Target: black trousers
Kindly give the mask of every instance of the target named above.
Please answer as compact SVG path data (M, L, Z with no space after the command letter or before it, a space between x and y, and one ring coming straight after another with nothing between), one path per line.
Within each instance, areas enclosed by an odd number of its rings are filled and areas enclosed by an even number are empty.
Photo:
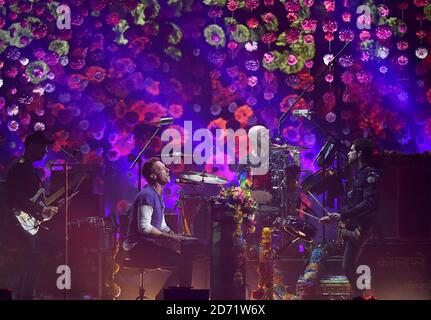
M32 300L34 297L38 279L41 273L43 260L41 252L41 247L40 236L37 234L33 236L22 234L18 237L21 241L17 244L21 254L21 265L19 277L20 280L17 295L17 299L24 300Z
M342 268L344 272L350 283L353 295L357 297L359 296L363 296L364 293L362 289L358 288L357 283L358 274L356 272L358 264L359 259L365 244L371 235L369 234L363 234L357 240L353 239L345 239L345 244Z

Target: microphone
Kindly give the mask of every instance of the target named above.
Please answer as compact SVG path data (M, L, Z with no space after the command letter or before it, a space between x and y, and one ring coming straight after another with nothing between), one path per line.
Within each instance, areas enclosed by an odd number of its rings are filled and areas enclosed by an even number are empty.
M160 126L168 125L173 123L174 119L175 118L169 117L167 118L162 118L158 121L154 123L155 125Z
M307 109L296 109L298 110L293 110L292 114L297 117L301 116L307 118L307 119L311 119L311 115L315 112L313 112Z

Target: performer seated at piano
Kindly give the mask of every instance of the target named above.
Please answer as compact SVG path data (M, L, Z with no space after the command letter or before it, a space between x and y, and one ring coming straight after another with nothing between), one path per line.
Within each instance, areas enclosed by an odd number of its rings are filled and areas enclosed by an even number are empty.
M190 287L192 279L192 260L186 246L180 243L187 238L173 232L167 225L165 220L164 209L165 208L162 194L164 186L170 182L170 170L157 158L151 158L143 164L142 173L148 184L137 195L133 204L132 211L129 217L129 221L126 238L123 244L123 248L128 251L131 259L144 262L150 259L161 267L168 266L178 269L179 286Z
M14 212L23 211L31 215L37 219L49 218L58 212L58 207L52 206L42 207L41 205L30 200L38 191L43 185L36 169L33 165L34 162L42 160L46 156L47 150L47 146L54 142L49 140L42 131L35 131L27 136L24 143L25 148L24 155L13 162L10 167L7 176L8 204L10 212L11 218L16 224L13 240L22 256L23 270L17 270L20 278L20 286L17 291L17 298L22 299L29 300L33 299L37 281L42 267L42 263L40 239L40 233L33 235L26 233L12 216Z

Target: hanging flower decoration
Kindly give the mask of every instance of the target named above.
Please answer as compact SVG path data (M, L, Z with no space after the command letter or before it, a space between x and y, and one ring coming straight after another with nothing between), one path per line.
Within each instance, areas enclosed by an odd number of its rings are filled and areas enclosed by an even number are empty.
M231 33L234 40L240 43L243 43L249 40L250 36L250 32L246 26L241 24L239 24L235 26L235 30Z
M274 263L274 256L272 248L272 232L271 228L264 227L262 231L259 252L258 278L258 285L257 289L253 291L252 295L254 300L274 300L274 272L275 268Z
M246 245L243 235L243 222L245 218L251 224L253 224L254 218L254 213L257 208L257 204L251 195L251 191L249 189L240 187L232 187L228 188L222 188L219 194L219 199L228 209L227 214L232 217L236 225L236 227L232 236L233 242L233 251L236 255L235 262L235 270L233 280L234 287L241 287L244 283L244 276L242 273L243 266L245 261ZM253 232L253 228L248 228L249 232Z
M376 36L381 40L385 40L389 39L392 35L392 29L390 26L386 25L381 25L376 28Z
M215 24L214 24L207 26L204 31L204 34L206 42L211 45L217 47L224 47L226 43L225 34L223 29L219 26Z

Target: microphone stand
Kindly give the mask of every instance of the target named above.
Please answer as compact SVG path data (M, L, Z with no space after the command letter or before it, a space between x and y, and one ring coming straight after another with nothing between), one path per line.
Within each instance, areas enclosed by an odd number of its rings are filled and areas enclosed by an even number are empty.
M334 63L336 62L336 58L345 50L350 43L352 41L348 41L341 49L333 58L331 61L314 79L293 102L289 107L281 116L278 121L278 135L275 142L279 143L282 141L282 137L281 126L287 115L298 102L305 94L308 90L311 87L322 77L327 70L331 68Z
M158 124L154 133L153 134L142 149L134 160L132 164L129 169L130 171L138 162L138 192L142 191L141 190L142 184L142 160L141 158L143 154L147 149L154 138L160 130L162 125Z
M64 237L64 262L66 266L69 266L69 225L69 189L68 191L69 185L69 164L66 159L63 164L57 165L51 165L51 169L56 166L63 168L64 172L64 187L65 185L64 204L65 208L64 210L65 214ZM78 162L79 162L77 158L63 148L57 144L54 145L60 149L60 150L70 158ZM68 288L64 288L64 300L68 300Z

